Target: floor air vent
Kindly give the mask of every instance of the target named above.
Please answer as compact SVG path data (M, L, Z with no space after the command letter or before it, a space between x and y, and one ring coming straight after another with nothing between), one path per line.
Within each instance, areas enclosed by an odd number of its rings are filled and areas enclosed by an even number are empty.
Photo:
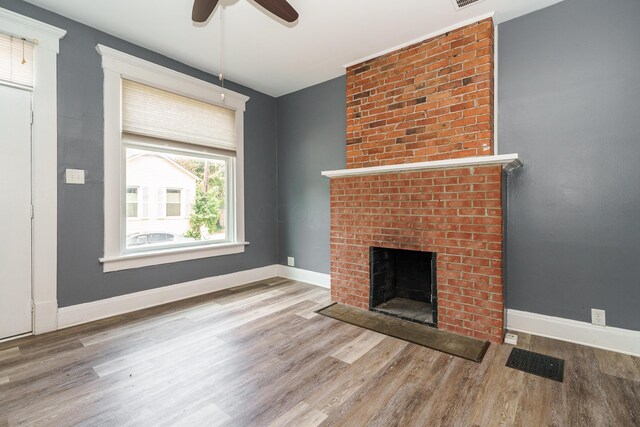
M453 0L454 5L457 9L461 9L469 6L484 0Z
M514 348L511 353L505 366L509 367L556 381L563 382L564 360L545 355L524 350L518 348Z

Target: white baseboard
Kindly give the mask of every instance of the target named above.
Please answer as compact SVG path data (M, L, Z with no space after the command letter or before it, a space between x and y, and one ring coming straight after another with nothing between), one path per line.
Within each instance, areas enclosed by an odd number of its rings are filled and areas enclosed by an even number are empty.
M507 328L511 331L517 331L603 349L640 357L640 331L636 331L618 328L597 326L584 322L510 309L507 312Z
M33 334L37 335L57 330L58 312L58 307L56 299L51 301L34 301L33 306Z
M307 283L326 288L330 288L330 275L292 267L281 265L277 265L278 276L289 279Z
M278 276L278 265L271 265L265 267L212 277L192 281L134 293L92 302L62 308L58 309L58 329L64 328L143 309L201 295L261 280L272 278Z

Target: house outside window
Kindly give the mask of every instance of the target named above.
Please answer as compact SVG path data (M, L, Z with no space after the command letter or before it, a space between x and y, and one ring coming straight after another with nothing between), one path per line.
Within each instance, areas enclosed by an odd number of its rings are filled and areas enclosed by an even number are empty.
M101 260L105 271L110 271L243 252L246 244L244 240L243 159L243 119L244 105L248 98L216 86L149 63L103 46L97 46L102 55L105 80L105 255Z

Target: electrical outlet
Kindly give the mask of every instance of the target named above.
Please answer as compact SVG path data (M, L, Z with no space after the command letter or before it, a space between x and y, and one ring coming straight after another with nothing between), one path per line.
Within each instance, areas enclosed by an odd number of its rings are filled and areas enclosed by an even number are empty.
M516 345L517 345L518 337L516 334L511 333L507 333L505 336L504 341L505 344Z
M294 257L288 257L287 264L288 262L288 266L294 267L295 266L295 262Z
M595 309L592 308L591 311L592 319L592 323L593 325L602 326L606 326L606 321L605 310Z
M83 170L71 169L66 169L65 172L65 182L68 184L85 184L85 171Z

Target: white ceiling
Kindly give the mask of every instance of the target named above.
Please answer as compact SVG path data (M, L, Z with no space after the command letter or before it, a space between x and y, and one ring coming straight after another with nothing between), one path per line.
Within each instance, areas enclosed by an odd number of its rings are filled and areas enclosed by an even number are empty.
M286 25L255 5L251 0L222 0L225 5L225 78L274 96L280 96L319 83L344 74L343 65L477 16L495 11L495 21L499 23L556 3L562 0L484 0L470 7L456 11L451 0L288 0L300 13L300 19L293 25ZM208 72L218 74L219 65L219 9L206 25L197 26L190 21L192 0L118 0L98 1L76 0L27 0L27 1Z

